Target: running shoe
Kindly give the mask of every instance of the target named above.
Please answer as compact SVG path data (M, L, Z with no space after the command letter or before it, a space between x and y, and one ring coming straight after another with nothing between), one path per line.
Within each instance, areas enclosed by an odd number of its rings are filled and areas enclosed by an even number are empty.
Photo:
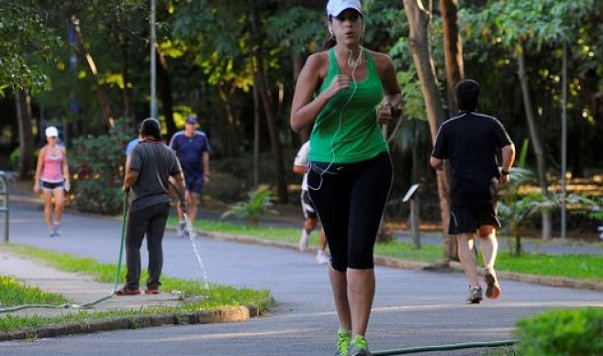
M483 295L483 291L481 287L480 286L476 286L472 287L470 286L468 295L467 300L470 304L479 304L483 298L482 295Z
M324 265L329 263L330 261L330 259L325 255L324 251L320 250L319 250L316 255L316 260L319 265Z
M485 268L484 273L484 278L486 285L486 290L485 294L487 298L491 299L495 299L499 297L501 292L501 288L497 280L496 275L494 270L491 271Z
M349 350L349 355L352 356L371 356L372 354L368 349L368 345L366 340L364 336L360 335L356 335L352 340L350 343Z
M334 355L335 356L347 356L349 355L349 351L351 335L349 331L344 329L339 329L337 333L338 340L337 341L337 350Z
M60 236L60 222L55 222L53 226L54 236Z

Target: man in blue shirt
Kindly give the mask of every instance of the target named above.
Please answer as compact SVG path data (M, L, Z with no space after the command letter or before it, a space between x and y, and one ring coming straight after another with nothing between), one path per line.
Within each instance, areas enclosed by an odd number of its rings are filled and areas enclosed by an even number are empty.
M186 187L185 197L188 207L188 217L193 227L197 211L197 205L204 186L209 182L209 159L210 145L207 137L205 133L197 129L197 119L193 116L189 116L186 121L185 129L178 132L173 135L169 145L176 153L181 165L185 177ZM178 208L178 215L180 220L178 236L184 236L186 226L183 214Z

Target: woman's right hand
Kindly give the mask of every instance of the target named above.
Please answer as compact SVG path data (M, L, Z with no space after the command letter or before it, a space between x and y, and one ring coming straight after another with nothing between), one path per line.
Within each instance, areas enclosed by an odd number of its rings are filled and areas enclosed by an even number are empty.
M325 91L325 93L329 99L335 96L340 92L349 88L350 86L350 78L346 75L340 74L335 76L328 87Z

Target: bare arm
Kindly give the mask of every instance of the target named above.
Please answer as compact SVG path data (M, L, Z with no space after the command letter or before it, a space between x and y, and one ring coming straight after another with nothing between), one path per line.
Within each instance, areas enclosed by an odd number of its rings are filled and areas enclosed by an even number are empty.
M63 175L63 179L67 181L70 179L69 167L68 165L67 156L67 152L65 148L62 148L63 158L64 156L62 167Z
M514 162L515 158L515 146L512 142L511 144L507 145L502 148L502 171L509 172ZM509 180L509 174L501 174L500 179L501 183L507 183Z
M322 52L310 56L306 62L298 78L292 102L290 124L293 131L298 132L304 128L312 124L316 117L328 101L339 92L349 87L350 81L349 77L341 74L334 77L327 89L322 92L317 96L313 97L314 92L322 79L326 74L326 68L328 64L328 52Z
M293 165L293 172L297 174L303 175L310 169L306 166Z
M139 173L138 170L135 170L127 168L126 173L124 179L123 187L122 189L127 192L131 187L135 184L139 177Z
M182 171L179 172L179 173L171 176L171 177L173 181L175 189L176 187L178 198L179 196L180 208L182 209L183 213L186 213L186 208L185 189L186 191L184 176Z
M431 156L430 159L430 163L431 167L438 171L439 171L443 170L443 166L444 160Z
M210 175L209 166L209 152L205 151L202 155L202 160L204 176L205 183L207 183L209 180Z
M43 158L47 147L43 147L39 152L37 161L36 170L34 178L34 185L33 189L35 193L39 193L39 185L40 179L43 163Z
M511 144L503 147L502 150L502 168L503 170L508 172L511 168L514 162L515 158L515 146L512 142Z
M402 98L399 84L397 80L397 75L395 67L390 57L384 54L376 52L371 52L374 60L376 64L383 87L384 97L377 112L377 117L379 124L388 124L393 118L394 110L400 106Z

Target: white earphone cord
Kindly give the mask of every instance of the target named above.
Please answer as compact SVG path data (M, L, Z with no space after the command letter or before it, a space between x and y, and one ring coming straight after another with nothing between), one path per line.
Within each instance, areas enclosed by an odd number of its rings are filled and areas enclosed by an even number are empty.
M323 177L324 174L329 171L329 170L334 163L336 157L335 152L334 142L337 135L342 128L343 116L343 111L349 104L353 98L356 92L358 85L355 76L355 71L362 58L363 49L360 45L359 55L355 61L351 61L353 53L351 50L347 60L348 65L352 66L352 81L354 85L352 92L348 100L344 103L340 109L339 116L339 120L338 127L336 131L333 135L330 143L332 154L332 159L328 166L324 169L317 167L320 171L320 182L318 187L313 187L308 183L308 187L313 190L318 190L322 187ZM312 170L312 162L310 162L310 167Z

